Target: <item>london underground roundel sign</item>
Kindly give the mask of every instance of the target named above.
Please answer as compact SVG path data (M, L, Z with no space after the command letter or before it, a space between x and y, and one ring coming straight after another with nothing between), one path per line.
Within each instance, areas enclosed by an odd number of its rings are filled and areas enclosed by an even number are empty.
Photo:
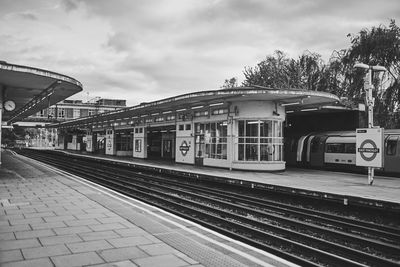
M383 167L383 128L366 128L362 129L356 129L356 165L359 166L374 167L379 168Z

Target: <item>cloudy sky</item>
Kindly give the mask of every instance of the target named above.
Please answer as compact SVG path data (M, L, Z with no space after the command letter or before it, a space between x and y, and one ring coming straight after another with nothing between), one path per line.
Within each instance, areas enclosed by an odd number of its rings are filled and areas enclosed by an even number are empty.
M126 99L130 106L146 101L152 101L189 92L218 89L227 78L237 77L240 83L243 79L243 71L246 66L253 66L278 49L295 58L307 50L321 54L326 61L333 51L350 47L350 42L347 34L357 34L361 29L381 25L388 25L391 18L399 22L400 4L398 0L301 0L101 0L0 0L0 59L11 63L43 68L71 76L83 83L84 91L72 98L85 100L95 97Z

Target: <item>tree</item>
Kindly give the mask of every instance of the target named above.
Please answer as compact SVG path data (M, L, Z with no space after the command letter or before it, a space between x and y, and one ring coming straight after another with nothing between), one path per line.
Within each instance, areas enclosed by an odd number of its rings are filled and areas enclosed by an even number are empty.
M388 71L385 73L374 75L373 81L375 88L379 88L374 92L375 100L375 119L380 126L387 128L396 128L400 127L399 111L400 89L399 77L400 73L400 28L396 25L395 20L391 20L388 27L381 25L378 27L372 27L370 30L366 29L361 30L356 36L349 35L351 42L351 47L347 50L342 58L342 62L344 66L344 76L345 74L344 85L349 86L345 93L349 98L360 99L366 96L363 87L364 70L359 70L355 71L353 67L355 63L360 62L370 65L377 65L384 66Z
M277 50L273 55L265 57L267 58L256 65L258 66L252 67L246 67L243 73L244 73L245 79L242 85L245 86L257 85L266 87L275 88L281 88L288 87L289 83L289 78L286 74L286 67L288 64L289 60L286 56L282 51Z
M231 77L233 78L227 79L226 78L224 84L219 88L233 88L238 86L237 79L236 77Z
M243 83L244 86L257 85L273 88L280 89L294 88L312 90L323 90L325 85L324 76L325 65L319 54L307 51L297 59L288 58L284 52L278 50L272 55L268 56L254 67L246 67L243 73L244 73L245 79Z
M254 67L245 67L243 72L245 79L242 85L246 86L257 85L278 89L294 88L329 92L348 99L345 105L354 106L364 102L365 94L363 89L365 70L354 69L354 65L358 62L370 65L380 65L385 67L388 71L382 74L375 74L373 80L376 89L374 93L375 99L375 121L381 126L387 128L400 128L400 28L396 25L395 20L391 20L388 27L382 25L362 30L356 35L349 34L351 44L350 48L333 52L329 61L326 65L319 54L307 51L297 59L288 58L286 54L279 50L268 56Z

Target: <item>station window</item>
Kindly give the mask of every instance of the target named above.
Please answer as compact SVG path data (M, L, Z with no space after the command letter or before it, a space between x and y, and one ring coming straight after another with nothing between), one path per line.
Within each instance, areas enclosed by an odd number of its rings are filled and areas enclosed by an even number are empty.
M180 130L178 131L183 131L184 130L184 126L182 123L181 125L179 125L178 129Z
M133 150L133 146L132 137L130 130L125 131L119 132L116 135L116 150L119 151L129 151Z
M238 136L236 140L238 151L237 159L240 161L283 161L283 148L282 125L281 121L263 120L240 120L238 123Z
M164 121L164 117L156 117L155 122L160 122Z
M199 158L227 159L227 124L226 120L221 122L201 123L195 123L195 149L196 157Z
M185 127L186 132L187 131L191 130L191 124L186 124Z
M57 113L58 118L64 118L65 116L65 109L61 108L58 108L58 115Z
M387 155L391 156L396 155L397 145L398 141L398 137L394 136L391 136L387 138L386 145L386 155Z
M195 117L208 116L209 113L208 110L204 110L206 111L198 111L194 113L194 115Z
M212 111L212 115L228 114L226 113L228 113L228 109L227 108L223 108L221 109L215 109Z
M168 115L166 118L167 121L175 120L175 115Z

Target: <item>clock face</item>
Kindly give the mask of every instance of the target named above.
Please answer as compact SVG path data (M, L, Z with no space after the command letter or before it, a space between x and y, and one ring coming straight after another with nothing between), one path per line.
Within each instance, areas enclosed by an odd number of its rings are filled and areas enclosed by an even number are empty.
M4 102L4 106L3 104L5 110L8 111L12 111L14 110L16 106L15 102L11 100L8 100Z

